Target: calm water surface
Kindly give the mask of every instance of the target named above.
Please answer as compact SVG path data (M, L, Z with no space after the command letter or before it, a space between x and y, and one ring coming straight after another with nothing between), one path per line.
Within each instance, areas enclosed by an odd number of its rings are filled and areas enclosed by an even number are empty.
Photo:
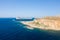
M55 34L53 31L51 32L43 30L36 29L32 30L30 30L26 28L25 27L27 26L22 24L22 23L15 21L14 22L15 18L0 18L0 40L60 40L60 30L59 32L55 32Z

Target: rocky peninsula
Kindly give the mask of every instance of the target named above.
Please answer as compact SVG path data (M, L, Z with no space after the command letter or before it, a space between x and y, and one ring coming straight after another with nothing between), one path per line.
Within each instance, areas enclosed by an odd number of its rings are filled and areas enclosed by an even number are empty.
M37 18L36 18L32 21L22 21L21 23L25 24L26 26L27 24L27 28L32 29L36 28L48 30L60 30L60 17L52 16L47 16L49 17Z

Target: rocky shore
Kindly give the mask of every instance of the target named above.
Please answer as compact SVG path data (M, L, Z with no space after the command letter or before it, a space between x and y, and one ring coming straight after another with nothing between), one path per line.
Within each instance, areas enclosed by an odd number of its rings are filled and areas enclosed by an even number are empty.
M22 22L23 24L28 25L27 28L32 29L36 28L48 30L60 30L60 17L58 17L52 16L54 17L50 17L38 18L34 19L36 20L30 21L25 21L27 22L24 21Z

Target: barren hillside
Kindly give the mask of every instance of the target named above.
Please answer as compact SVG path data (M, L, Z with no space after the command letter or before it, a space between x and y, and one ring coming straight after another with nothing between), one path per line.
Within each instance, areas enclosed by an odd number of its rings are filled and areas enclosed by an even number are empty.
M31 29L36 28L37 28L49 30L60 30L60 17L45 17L43 18L37 18L33 21L27 22L21 22L24 24L28 25L28 28L33 28Z

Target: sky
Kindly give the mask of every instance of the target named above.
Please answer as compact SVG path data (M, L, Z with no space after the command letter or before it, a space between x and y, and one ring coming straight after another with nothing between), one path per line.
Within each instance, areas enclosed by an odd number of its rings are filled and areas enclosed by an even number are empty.
M60 15L60 0L0 0L0 17L37 17L50 16Z

